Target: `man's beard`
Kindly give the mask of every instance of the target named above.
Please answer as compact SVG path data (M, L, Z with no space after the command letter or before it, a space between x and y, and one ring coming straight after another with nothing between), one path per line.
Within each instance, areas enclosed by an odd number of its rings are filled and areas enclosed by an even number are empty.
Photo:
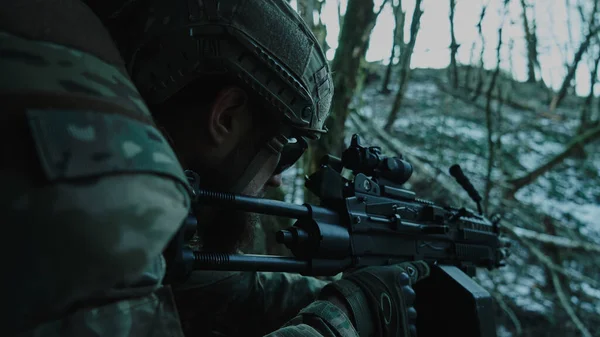
M255 229L259 223L259 218L258 214L235 210L231 206L225 207L219 206L199 205L193 209L198 220L200 241L204 252L234 253L240 248L253 242ZM190 167L200 175L200 186L209 190L221 192L228 192L228 187L232 185L232 176L239 176L240 172L236 172L236 168L246 167L251 157L247 155L240 155L243 153L247 154L253 152L237 147L230 159L225 161L229 166L214 170L208 169L201 163L196 163ZM254 196L264 197L264 187ZM203 177L209 177L205 181Z
M250 243L254 240L254 231L258 223L259 219L258 215L241 211L220 208L211 210L211 221L206 226L202 232L201 236L202 242L202 250L206 252L231 253L235 253L240 248Z
M202 250L206 252L234 253L241 248L253 243L255 231L260 223L260 218L258 214L218 207L211 207L209 210L200 213L208 215L206 219L198 219L199 224L202 223L203 229L201 234L202 246ZM259 192L258 197L264 197L264 189Z

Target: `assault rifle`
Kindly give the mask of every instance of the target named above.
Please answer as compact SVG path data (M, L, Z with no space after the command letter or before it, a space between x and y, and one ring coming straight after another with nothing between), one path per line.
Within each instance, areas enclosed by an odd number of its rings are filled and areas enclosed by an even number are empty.
M196 202L219 205L249 212L274 215L297 219L294 226L276 233L277 242L290 249L295 257L203 253L192 250L184 245L196 229L195 217L190 217L175 238L166 253L170 261L169 278L183 278L194 269L220 270L293 272L312 276L329 276L360 267L394 264L407 261L424 260L431 265L431 276L415 285L418 333L420 337L439 335L440 327L451 336L472 337L496 337L495 315L491 295L472 279L478 267L492 269L503 266L508 253L508 243L500 237L498 216L491 221L482 214L479 195L456 164L449 171L476 203L478 212L467 209L436 205L432 202L418 198L415 193L401 187L412 175L412 166L401 157L383 157L380 148L363 146L358 135L354 135L348 149L344 151L341 159L328 155L323 158L321 168L307 179L306 187L320 198L321 205L298 205L275 200L207 191L199 189L198 176L190 172L189 176ZM342 173L344 168L353 171L354 179L346 179Z

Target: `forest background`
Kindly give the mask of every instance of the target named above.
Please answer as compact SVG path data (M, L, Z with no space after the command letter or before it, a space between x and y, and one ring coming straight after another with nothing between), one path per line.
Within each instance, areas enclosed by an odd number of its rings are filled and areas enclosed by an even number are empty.
M285 173L283 187L269 191L268 197L296 203L318 203L318 199L303 188L305 175L315 171L323 154L340 155L354 133L360 134L367 144L381 146L386 155L403 155L414 167L415 173L405 186L422 198L472 206L469 197L448 174L448 167L457 162L483 197L483 205L488 214L501 213L503 235L512 241L512 253L506 267L492 271L479 271L476 280L494 296L499 336L600 336L600 208L600 75L600 0L291 0L291 4L309 25L323 46L332 66L335 92L331 116L327 122L329 133L314 143L300 161ZM292 224L282 219L262 216L254 246L245 248L246 252L290 255L286 249L275 242L274 232Z

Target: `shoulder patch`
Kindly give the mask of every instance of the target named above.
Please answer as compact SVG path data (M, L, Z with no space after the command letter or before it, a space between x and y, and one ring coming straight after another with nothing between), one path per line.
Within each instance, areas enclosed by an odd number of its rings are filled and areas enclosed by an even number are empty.
M93 111L67 110L33 109L26 112L27 117L40 161L47 178L51 181L99 176L105 174L129 172L142 172L166 175L178 180L187 186L187 180L174 152L162 134L154 127L118 114L107 114Z

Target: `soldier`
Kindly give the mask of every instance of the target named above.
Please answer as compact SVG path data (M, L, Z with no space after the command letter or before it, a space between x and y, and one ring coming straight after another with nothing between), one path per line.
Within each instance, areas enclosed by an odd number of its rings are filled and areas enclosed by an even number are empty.
M90 4L106 22L121 51L133 80L146 100L157 122L170 140L183 166L200 174L202 188L260 196L266 186L278 186L281 182L281 172L293 164L307 148L307 140L317 138L325 132L324 123L329 111L333 89L331 73L322 49L308 27L285 1L265 0L241 1L171 1L157 0L110 7L106 1L99 3L89 0ZM284 273L195 271L187 282L175 288L176 303L187 336L208 335L262 335L278 328L315 299L327 282L314 278ZM246 213L214 208L196 209L202 231L200 235L203 251L233 253L244 243L252 239L255 217Z
M4 235L2 245L10 254L3 254L4 282L2 286L3 331L6 336L183 336L170 288L162 285L165 266L161 252L190 209L187 185L182 170L166 140L158 131L144 103L125 71L122 60L97 18L76 0L47 1L15 0L0 4L0 80L5 111L2 116L4 162L1 168L3 222L12 235ZM364 269L326 287L319 300L310 304L272 335L301 336L408 335L413 295L410 284L428 273L426 267L418 264ZM215 123L216 138L208 138L211 143L237 131L252 120L241 120L248 104L241 89L218 90L224 107ZM272 178L272 168L256 170L247 186L261 186L258 182ZM202 172L204 166L185 161L186 145L197 146L194 138L178 147L179 157L186 165ZM218 161L222 152L205 150L204 154ZM240 148L239 155L228 158L233 162L245 157ZM411 267L417 270L410 279L405 271ZM200 297L197 306L205 305ZM215 216L204 211L203 216ZM390 299L381 304L380 298Z

